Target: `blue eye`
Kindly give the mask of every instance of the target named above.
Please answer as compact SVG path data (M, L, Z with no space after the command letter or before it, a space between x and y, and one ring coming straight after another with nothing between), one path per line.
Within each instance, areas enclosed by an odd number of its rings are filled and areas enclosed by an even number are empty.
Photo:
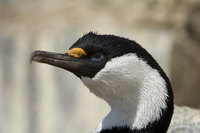
M94 54L90 56L90 60L93 62L97 63L103 61L105 57L103 53L99 52L95 53Z

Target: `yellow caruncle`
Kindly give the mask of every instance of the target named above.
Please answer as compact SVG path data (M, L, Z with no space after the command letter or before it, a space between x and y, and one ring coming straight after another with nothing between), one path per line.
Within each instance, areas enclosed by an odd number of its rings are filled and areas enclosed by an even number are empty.
M76 48L71 49L66 51L65 53L67 53L67 54L76 58L78 58L82 56L83 55L87 55L87 53L81 48L76 47Z

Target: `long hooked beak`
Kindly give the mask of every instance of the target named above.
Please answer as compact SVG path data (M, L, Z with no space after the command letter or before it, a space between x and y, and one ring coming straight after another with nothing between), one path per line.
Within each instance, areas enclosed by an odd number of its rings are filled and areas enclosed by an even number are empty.
M76 58L67 54L63 54L51 52L43 51L35 51L31 53L30 58L30 62L35 61L35 62L44 63L55 66L61 68L62 68L69 71L73 73L80 78L81 78L81 76L93 77L98 71L99 67L97 64L93 63L86 57Z

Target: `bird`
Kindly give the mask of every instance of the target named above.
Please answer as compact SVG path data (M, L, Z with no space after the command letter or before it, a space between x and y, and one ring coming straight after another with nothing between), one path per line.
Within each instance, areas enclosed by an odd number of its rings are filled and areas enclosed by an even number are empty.
M166 133L168 129L173 113L174 107L172 86L171 85L169 79L163 70L151 54L135 41L122 37L111 34L100 34L92 32L88 32L81 37L65 52L59 53L37 50L32 52L30 56L30 62L35 61L35 62L44 63L64 69L76 75L91 92L98 97L106 101L110 107L110 111L99 124L96 129L96 133Z

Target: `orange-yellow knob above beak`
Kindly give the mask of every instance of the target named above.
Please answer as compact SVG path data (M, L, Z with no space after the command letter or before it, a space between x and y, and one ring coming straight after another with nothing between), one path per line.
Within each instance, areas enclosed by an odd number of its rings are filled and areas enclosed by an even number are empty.
M78 58L84 55L88 55L87 54L82 48L75 47L77 48L73 48L71 49L66 51L65 53L76 58Z

